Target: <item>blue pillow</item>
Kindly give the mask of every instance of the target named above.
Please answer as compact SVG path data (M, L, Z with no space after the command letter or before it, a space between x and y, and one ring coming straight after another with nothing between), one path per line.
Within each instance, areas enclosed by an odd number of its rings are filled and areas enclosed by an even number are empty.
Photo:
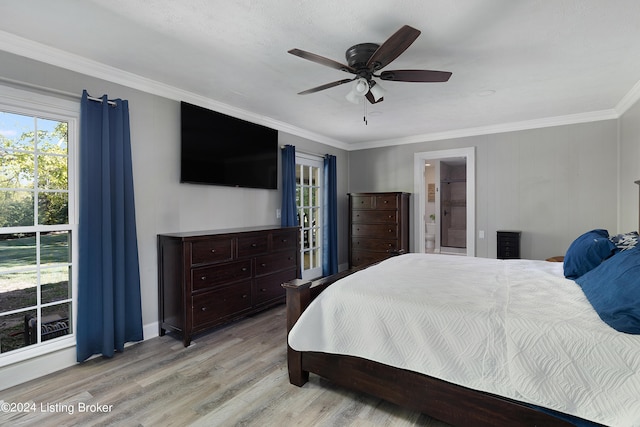
M581 276L599 265L603 261L615 253L616 247L614 243L610 241L608 231L603 229L597 229L584 233L572 242L565 255L564 262L564 274L566 278L575 279Z
M616 245L617 251L622 251L631 249L637 245L639 236L637 232L633 231L628 233L619 234L615 236L610 236L610 240Z
M640 334L640 247L636 246L635 248L620 252L576 280L592 305L602 320L616 330L631 334Z

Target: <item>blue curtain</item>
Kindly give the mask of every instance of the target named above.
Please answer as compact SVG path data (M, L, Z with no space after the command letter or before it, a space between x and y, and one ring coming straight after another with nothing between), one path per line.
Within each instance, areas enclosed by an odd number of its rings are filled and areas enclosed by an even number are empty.
M298 226L297 208L296 201L296 162L295 147L291 145L286 145L281 149L282 159L282 195L281 218L281 224L283 227L288 226Z
M323 229L322 266L323 276L331 275L338 272L338 255L337 210L337 178L336 157L332 155L326 155L324 158L324 192Z
M79 219L78 236L79 240L78 279L77 358L80 363L95 353L110 357L117 351L123 351L125 342L143 340L138 252L137 246L129 123L128 101L115 100L115 106L109 103L106 95L102 97L102 103L90 99L84 90L81 101L79 163Z

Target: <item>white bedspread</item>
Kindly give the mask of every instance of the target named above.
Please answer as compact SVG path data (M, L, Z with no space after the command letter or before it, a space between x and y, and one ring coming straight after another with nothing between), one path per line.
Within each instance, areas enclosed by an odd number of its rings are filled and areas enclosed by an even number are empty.
M297 351L314 351L355 356L418 372L471 388L542 406L610 426L640 426L640 336L617 332L601 321L578 286L562 276L562 263L525 260L505 260L429 254L407 254L387 260L333 284L308 307L289 334L289 345Z

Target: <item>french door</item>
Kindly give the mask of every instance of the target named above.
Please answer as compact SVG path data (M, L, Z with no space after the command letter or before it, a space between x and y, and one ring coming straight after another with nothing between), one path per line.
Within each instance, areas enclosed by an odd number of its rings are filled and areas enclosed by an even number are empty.
M322 158L301 154L296 154L296 199L298 218L298 222L301 228L300 239L301 243L302 279L312 279L322 276L322 182L323 162Z

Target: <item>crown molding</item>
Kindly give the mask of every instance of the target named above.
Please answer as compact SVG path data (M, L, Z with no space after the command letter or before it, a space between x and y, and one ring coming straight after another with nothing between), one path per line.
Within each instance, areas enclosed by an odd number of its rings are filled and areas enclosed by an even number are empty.
M613 109L605 110L561 116L552 117L516 122L447 131L411 136L407 137L359 143L350 145L350 150L358 150L410 144L476 136L542 128L582 123L605 120L617 119L620 115Z
M148 93L177 101L184 101L269 127L320 143L344 150L349 150L348 145L341 141L294 126L290 124L222 103L195 93L184 90L77 55L14 35L0 30L0 50L4 51L103 80L118 84Z
M615 109L619 116L621 116L630 108L637 103L640 98L640 81L638 81L632 88L620 101L616 106Z
M4 51L114 83L159 96L178 101L184 101L273 128L297 136L347 151L393 146L490 134L516 131L604 120L617 119L640 99L640 81L631 89L613 109L486 126L409 136L407 137L350 144L264 116L223 103L207 97L156 81L77 55L14 35L0 30L0 49Z

